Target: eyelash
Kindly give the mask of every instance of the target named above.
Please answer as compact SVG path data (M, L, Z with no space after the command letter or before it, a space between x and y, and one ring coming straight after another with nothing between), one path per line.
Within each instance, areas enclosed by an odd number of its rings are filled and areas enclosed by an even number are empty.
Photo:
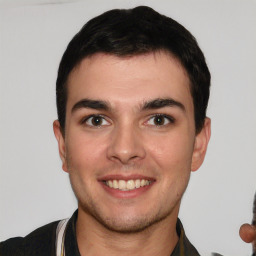
M151 119L152 120L158 117L164 118L168 120L168 124L162 124L156 125L158 124L151 125L154 126L158 126L156 127L165 126L169 124L173 124L175 123L175 119L171 116L164 114L157 114L152 116L147 120L148 123Z
M104 116L97 114L93 114L95 115L90 115L86 117L81 120L81 124L85 124L90 118L97 118L101 119L101 121L105 120L105 121L109 122ZM100 127L104 125L101 124L99 125L89 125L87 126L94 127Z
M168 121L167 125L165 122L165 120L163 124L150 124L150 126L155 126L159 127L164 126L175 123L175 119L171 116L164 114L154 114L156 115L152 115L146 122L147 123L149 123L150 120L154 120L154 118L158 118L158 117L167 119ZM97 118L101 119L101 123L103 121L104 123L104 120L109 123L109 121L107 121L106 117L103 116L98 114L93 114L95 115L90 115L82 119L80 123L82 124L86 124L86 122L92 118ZM103 124L96 125L90 124L88 126L92 127L96 127L98 128L104 126L109 126L105 124L101 125Z

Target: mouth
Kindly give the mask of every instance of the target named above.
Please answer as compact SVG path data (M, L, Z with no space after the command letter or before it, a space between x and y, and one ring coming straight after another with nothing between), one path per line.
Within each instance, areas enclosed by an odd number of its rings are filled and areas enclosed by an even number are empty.
M110 188L117 190L125 191L129 191L137 189L148 186L153 182L151 180L143 179L138 179L122 180L113 179L115 180L104 180L103 183Z
M98 180L99 182L102 186L105 191L110 195L116 198L126 199L138 197L146 193L150 190L156 182L156 179L152 177L136 174L130 175L126 175L114 174L112 175L107 175L99 178Z

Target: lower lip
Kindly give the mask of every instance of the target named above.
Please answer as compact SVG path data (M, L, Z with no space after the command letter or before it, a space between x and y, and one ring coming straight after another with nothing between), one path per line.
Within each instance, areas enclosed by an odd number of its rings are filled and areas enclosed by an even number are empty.
M117 189L111 188L104 183L105 182L100 182L103 187L105 191L112 195L113 197L120 198L134 198L139 196L145 193L146 192L153 186L154 182L153 182L150 184L143 187L133 189L133 190L124 191Z

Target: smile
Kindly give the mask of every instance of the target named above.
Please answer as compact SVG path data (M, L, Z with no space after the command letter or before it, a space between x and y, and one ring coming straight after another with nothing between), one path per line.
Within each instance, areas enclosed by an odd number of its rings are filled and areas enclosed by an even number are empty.
M108 187L119 190L124 191L128 191L136 189L150 185L152 182L149 180L141 179L137 179L135 180L126 180L128 181L122 180L109 180L104 182Z

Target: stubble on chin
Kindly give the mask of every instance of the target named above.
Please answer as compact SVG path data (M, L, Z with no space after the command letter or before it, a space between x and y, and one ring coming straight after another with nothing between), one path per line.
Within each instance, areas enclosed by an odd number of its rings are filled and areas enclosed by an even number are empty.
M153 215L145 216L131 217L123 215L120 217L105 216L101 211L100 207L93 204L88 204L88 202L82 202L78 199L79 208L90 218L92 218L95 220L105 228L110 231L119 233L128 234L132 234L141 232L146 230L150 227L162 221L172 214L173 208L166 212L161 214L157 213Z

